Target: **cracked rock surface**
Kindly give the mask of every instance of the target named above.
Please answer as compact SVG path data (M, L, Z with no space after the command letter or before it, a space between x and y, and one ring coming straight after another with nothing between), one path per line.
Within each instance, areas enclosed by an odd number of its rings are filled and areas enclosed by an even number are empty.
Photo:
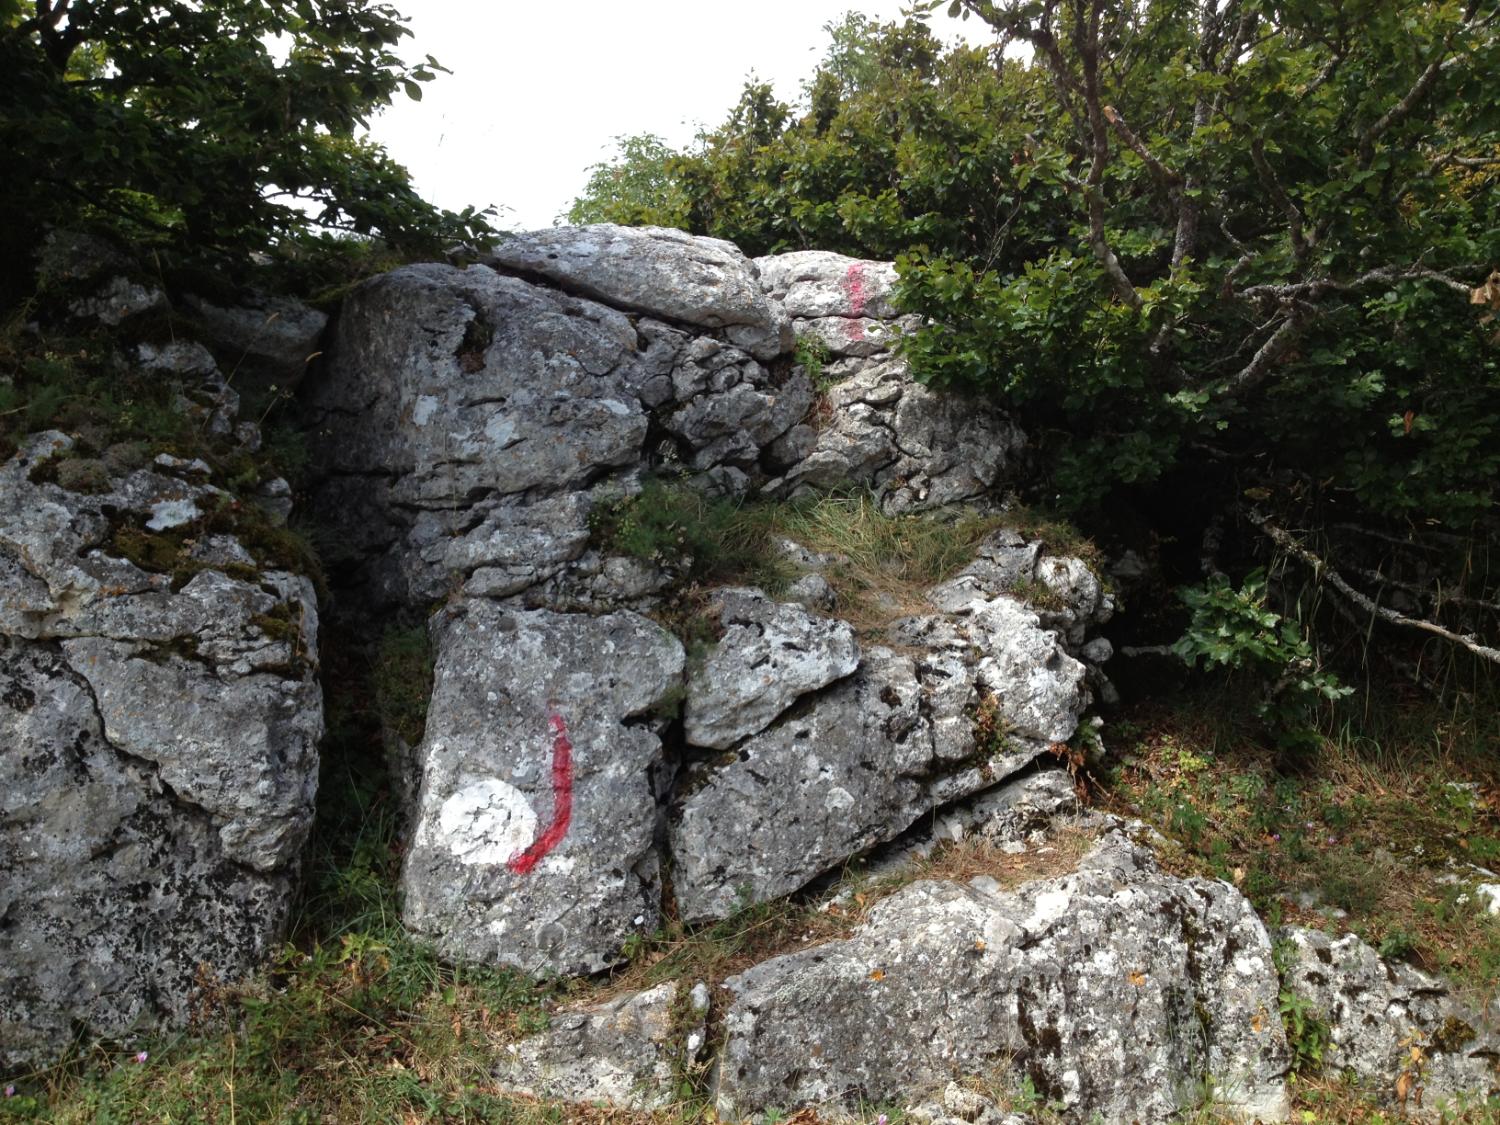
M624 994L603 1004L556 1013L548 1031L513 1044L496 1062L495 1077L502 1088L520 1093L579 1102L603 1102L644 1112L666 1109L680 1100L679 1075L696 1062L706 1046L709 992L701 982L691 987L670 981L645 991Z
M1500 1037L1495 1014L1474 1010L1452 994L1445 981L1402 963L1388 962L1354 933L1336 937L1304 927L1283 927L1277 934L1291 952L1284 981L1328 1023L1332 1044L1329 1065L1352 1072L1364 1086L1394 1102L1403 1083L1408 1093L1402 1113L1435 1118L1458 1094L1481 1098L1500 1091Z
M1168 876L1120 830L1112 830L1096 844L1074 873L1003 891L991 881L915 883L879 903L851 937L771 959L731 978L717 1094L720 1117L734 1120L765 1106L819 1105L846 1112L941 1087L954 1074L1022 1074L1072 1120L1167 1121L1192 1103L1196 1081L1212 1073L1222 1106L1248 1119L1282 1120L1287 1112L1287 1049L1277 1010L1277 990L1269 937L1246 900L1228 884Z
M317 677L317 613L311 582L258 559L229 533L178 539L178 570L159 574L130 560L126 544L150 544L157 535L189 537L201 515L229 498L203 479L206 466L163 458L85 495L52 482L74 446L62 433L39 434L0 469L0 930L0 1058L9 1063L46 1058L71 1042L79 1025L104 1037L187 1019L203 965L210 980L242 977L269 957L281 935L313 809L323 712Z
M656 784L663 767L654 709L680 680L685 656L679 641L650 621L629 611L597 616L514 609L476 598L449 611L434 626L437 665L425 739L416 752L422 771L415 832L403 869L404 922L453 960L513 965L526 971L574 974L600 971L617 962L629 936L654 931L660 919L659 861L654 847Z

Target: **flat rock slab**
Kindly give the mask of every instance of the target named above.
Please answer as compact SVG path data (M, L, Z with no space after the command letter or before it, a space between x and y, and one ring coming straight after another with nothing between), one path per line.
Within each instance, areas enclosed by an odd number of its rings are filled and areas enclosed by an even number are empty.
M1402 1103L1402 1114L1433 1117L1461 1094L1477 1105L1500 1090L1496 1066L1500 1056L1500 1035L1493 1018L1472 1009L1453 996L1445 981L1402 963L1384 961L1374 949L1353 933L1334 938L1322 931L1287 926L1277 933L1292 954L1284 983L1328 1023L1333 1047L1325 1062L1336 1070L1351 1070L1363 1086L1392 1104ZM1408 1097L1398 1097L1403 1085Z
M783 310L763 293L755 267L733 243L660 227L622 227L610 223L581 227L561 227L515 235L492 249L490 260L501 268L539 275L570 291L621 308L707 329L724 329L727 338L759 359L769 359L791 348L791 330Z
M678 641L652 622L630 611L597 616L511 609L481 598L462 603L435 624L435 679L424 742L416 753L423 769L416 827L402 875L405 924L454 960L511 965L529 972L587 973L615 965L628 937L656 929L660 908L654 780L662 767L658 722L650 712L680 685L685 655Z
M685 713L686 738L692 746L725 749L762 730L798 698L851 674L859 664L859 648L849 623L813 615L798 604L778 604L759 591L748 588L726 588L715 592L712 605L725 634L689 676Z
M916 883L878 904L854 936L766 961L725 982L734 999L726 1015L717 1100L721 1119L740 1119L770 1107L852 1111L862 1104L909 1100L964 1074L1030 1080L1040 1096L1061 1103L1067 1119L1157 1122L1177 1119L1209 1075L1224 1109L1247 1118L1281 1121L1289 1111L1284 1076L1288 1055L1277 1007L1277 983L1268 934L1247 901L1228 884L1164 875L1144 850L1114 829L1086 856L1075 873L1005 892L984 881Z

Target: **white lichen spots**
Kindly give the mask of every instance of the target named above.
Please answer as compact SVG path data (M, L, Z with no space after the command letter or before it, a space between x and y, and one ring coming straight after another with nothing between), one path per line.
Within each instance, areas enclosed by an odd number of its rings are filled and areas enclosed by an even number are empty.
M1235 955L1232 964L1232 968L1235 974L1249 978L1257 977L1265 971L1265 962L1261 957L1243 954Z
M429 395L420 395L416 400L412 410L412 423L419 427L427 425L438 407L439 401L437 397Z
M488 419L484 427L484 435L488 442L497 447L504 448L511 444L516 435L517 427L515 420L504 414L497 414Z
M839 787L833 787L826 792L824 801L826 810L830 812L838 812L852 808L855 804L855 799L846 789Z
M183 525L201 517L201 511L191 499L161 500L151 506L151 517L146 524L147 529L154 531L163 531Z
M1058 889L1046 891L1038 894L1034 903L1032 916L1024 923L1024 928L1029 931L1035 931L1062 917L1069 905L1072 897L1071 888L1066 885Z
M497 778L489 778L465 786L447 799L439 811L436 824L437 843L465 865L503 864L530 845L536 835L538 820L523 794L513 786Z

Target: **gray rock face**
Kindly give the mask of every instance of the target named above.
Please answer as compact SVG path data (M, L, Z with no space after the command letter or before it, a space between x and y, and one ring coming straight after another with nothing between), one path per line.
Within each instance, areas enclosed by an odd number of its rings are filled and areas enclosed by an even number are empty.
M1326 1063L1337 1070L1351 1070L1365 1087L1395 1103L1402 1082L1408 1092L1401 1110L1417 1116L1436 1116L1445 1104L1461 1094L1478 1101L1500 1090L1495 1060L1500 1059L1500 1037L1493 1018L1468 1008L1453 996L1443 981L1404 964L1385 962L1373 948L1351 933L1335 939L1320 931L1287 926L1276 935L1288 944L1293 958L1284 982L1328 1021L1334 1048Z
M326 314L292 298L253 293L240 304L224 307L190 295L185 301L195 315L199 327L216 346L237 357L236 370L251 370L284 388L295 386L303 378L308 362L320 351L322 335L329 321Z
M689 677L685 713L686 736L691 744L725 750L746 736L759 732L798 698L851 674L859 664L859 648L849 624L813 616L798 605L778 604L754 589L726 589L716 592L714 602L725 635Z
M830 317L894 319L899 313L890 299L898 278L894 264L852 258L828 251L799 251L784 254L760 257L754 260L762 286L772 299L780 302L788 315L794 319L807 320Z
M768 727L757 712L761 730L739 743L752 724L734 725L710 742L694 723L693 692L731 683L763 658L754 648L731 669L720 666L741 648L727 638L693 678L686 734L691 745L735 751L694 765L671 817L669 837L675 861L674 886L682 916L690 922L725 916L738 908L789 893L862 851L897 837L927 811L989 788L1035 759L1049 744L1070 737L1088 700L1084 667L1061 648L1055 634L1042 628L1038 617L1009 594L986 595L977 583L956 582L935 588L930 598L941 613L900 620L891 627L890 640L901 647L866 646L854 675L793 708ZM783 691L774 702L784 708L795 693ZM976 737L986 723L985 743Z
M84 496L47 481L50 460L68 455L72 442L61 434L42 434L0 469L0 807L0 918L5 921L6 956L0 958L0 1061L43 1059L72 1040L77 1025L106 1036L188 1018L202 963L219 979L236 979L260 965L279 939L312 813L322 715L316 672L317 615L311 583L258 561L229 535L203 535L184 556L177 576L149 572L124 557L119 544L153 532L188 536L205 510L226 500L195 465L167 459Z
M791 349L790 329L782 309L764 296L753 264L731 243L659 227L636 228L602 224L588 227L561 227L517 235L492 250L493 262L502 268L538 275L567 289L619 308L707 329L723 329L728 340L764 360Z
M904 359L884 354L883 348L870 351L873 358L841 360L828 366L824 375L837 380L826 394L830 413L817 432L813 448L765 489L774 495L794 495L810 489L825 490L855 483L874 488L887 512L919 511L987 497L1001 480L1024 445L1024 437L1003 413L983 401L939 395L915 382Z
M1166 876L1147 853L1117 831L1108 833L1072 874L1005 892L990 884L916 883L878 904L852 938L773 958L725 982L734 999L724 1018L727 1038L719 1066L718 1109L722 1118L740 1118L765 1108L816 1104L824 1111L911 1097L939 1087L953 1075L1005 1073L1029 1077L1039 1094L1062 1103L1069 1119L1097 1116L1108 1122L1166 1121L1195 1100L1207 1075L1225 1109L1248 1119L1282 1120L1288 1110L1283 1074L1287 1063L1269 937L1247 902L1228 884Z
M633 612L594 616L511 609L476 598L446 615L435 628L437 664L425 739L418 751L422 772L417 823L402 875L405 923L448 956L463 961L510 964L531 972L590 973L617 963L620 949L630 934L653 931L659 919L660 891L653 837L656 822L654 782L662 768L661 747L650 712L680 683L685 654L676 639Z
M709 993L701 983L691 990L673 981L643 992L626 994L601 1005L555 1013L549 1031L509 1046L501 1055L494 1070L500 1088L524 1094L576 1102L603 1102L644 1112L665 1109L679 1100L678 1081L705 1048Z
M364 284L346 300L323 376L308 398L322 478L313 502L319 519L339 529L375 603L426 604L458 588L493 597L521 596L531 605L594 611L651 603L662 584L640 574L621 584L621 562L588 550L589 518L599 501L637 492L642 472L683 477L707 493L739 498L854 487L874 488L890 512L987 499L1008 473L1023 440L1008 419L983 404L952 400L923 389L869 332L862 336L861 358L842 358L824 371L836 383L821 405L806 371L792 363L789 308L846 335L865 320L894 332L890 266L816 254L762 260L766 278L731 245L671 231L600 226L549 230L512 238L494 251L489 267L408 266Z
M648 425L635 389L648 375L635 356L636 332L621 313L476 267L461 271L446 265L409 266L366 284L351 296L341 317L331 371L314 392L313 405L328 439L320 454L328 476L316 503L332 522L365 524L378 587L397 601L428 602L476 573L484 593L504 596L553 577L582 554L588 538L588 484L611 471L638 466Z
M104 325L114 327L133 317L144 313L164 310L170 305L162 290L132 282L124 277L115 277L103 285L94 296L75 301L70 309L78 317L97 320Z
M977 756L966 710L970 688L960 661L933 654L920 662L884 647L868 647L857 673L745 742L723 759L701 764L690 778L669 826L676 896L683 919L692 922L724 917L745 906L790 893L843 861L901 833L928 809L988 786L1031 760L1037 751L1024 749Z

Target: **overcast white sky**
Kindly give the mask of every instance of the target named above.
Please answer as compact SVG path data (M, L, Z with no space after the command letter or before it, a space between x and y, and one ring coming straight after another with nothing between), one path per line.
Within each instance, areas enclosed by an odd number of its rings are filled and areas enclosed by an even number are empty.
M409 169L422 196L443 207L501 205L500 225L526 229L550 225L585 185L587 168L612 155L615 136L652 132L678 147L690 141L700 125L718 125L736 101L749 72L774 83L782 97L793 98L829 41L823 27L853 8L881 21L896 19L905 0L617 0L570 0L548 4L484 0L395 0L415 33L398 50L409 61L430 53L453 72L426 84L420 104L403 98L372 123L372 135ZM957 33L961 25L937 15L933 26L947 38ZM961 26L977 41L984 41L973 22Z

